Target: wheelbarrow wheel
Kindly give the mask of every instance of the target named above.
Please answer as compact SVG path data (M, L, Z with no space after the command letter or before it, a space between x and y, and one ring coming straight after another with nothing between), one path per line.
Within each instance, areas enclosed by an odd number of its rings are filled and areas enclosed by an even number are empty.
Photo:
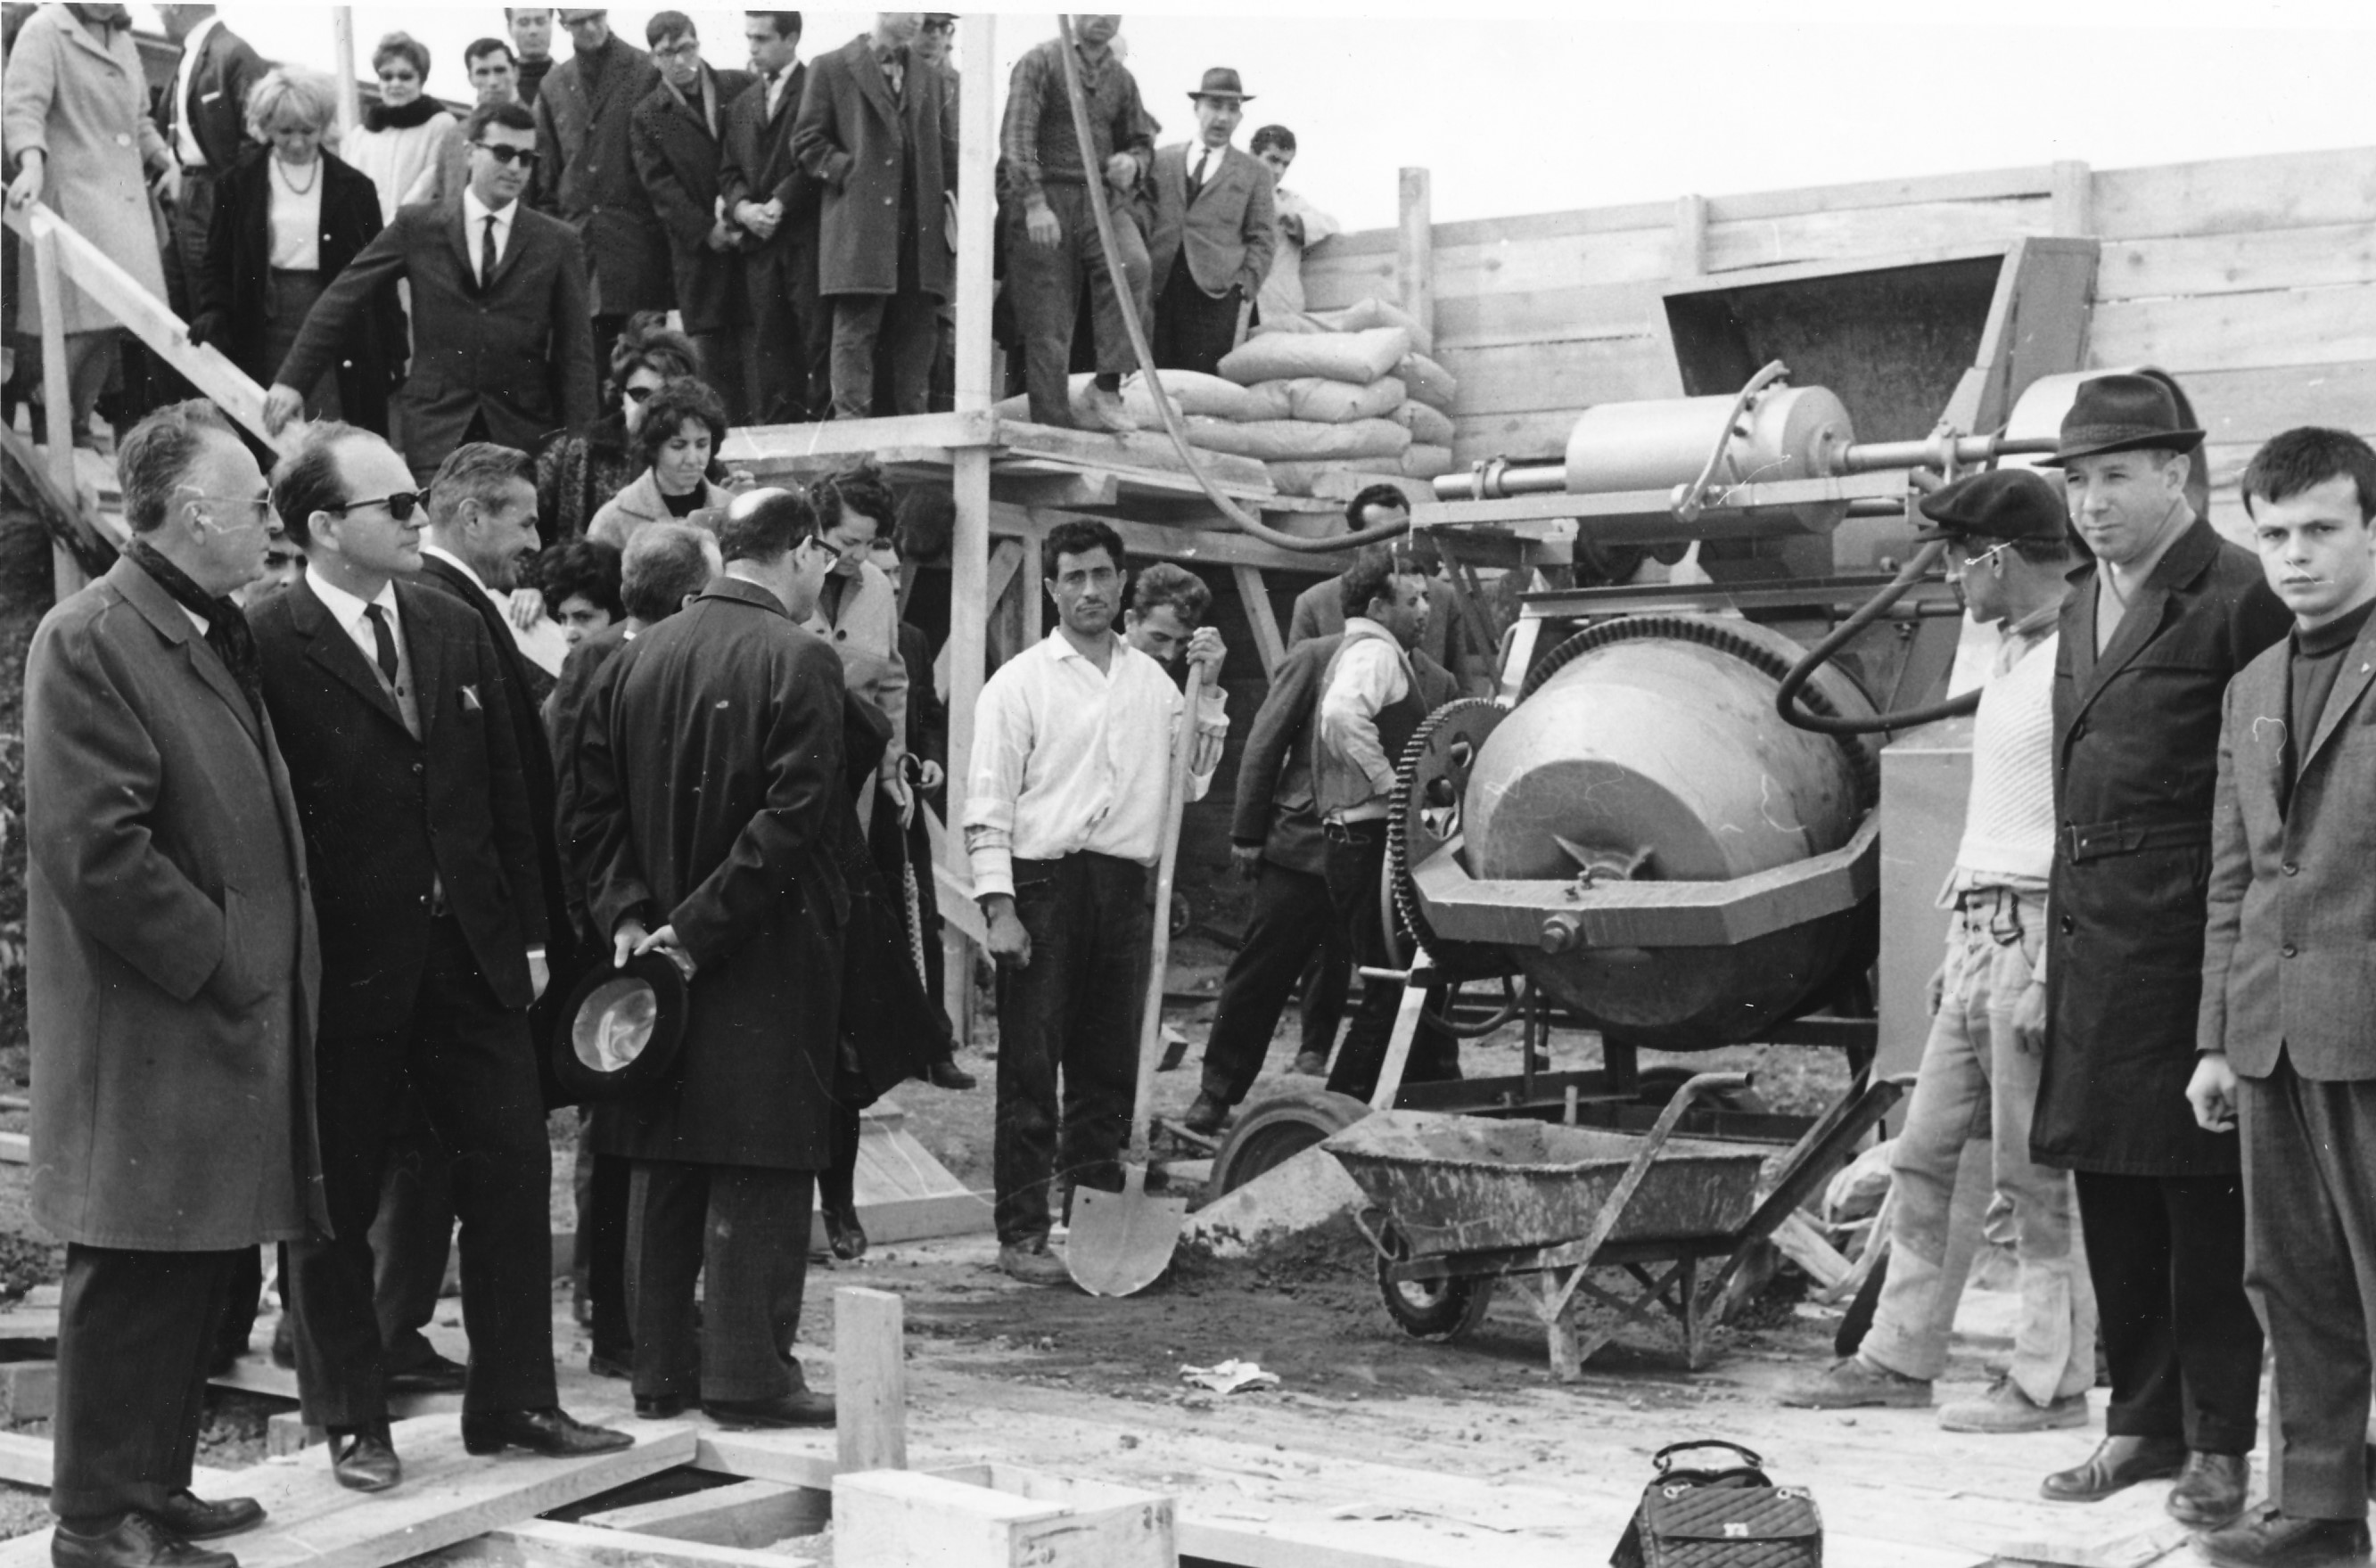
M1233 1121L1215 1155L1204 1199L1209 1203L1278 1166L1370 1114L1366 1102L1316 1087L1286 1089L1247 1106Z
M1394 1279L1392 1266L1411 1254L1408 1241L1389 1219L1382 1225L1380 1239L1383 1248L1376 1261L1376 1276L1382 1300L1390 1317L1408 1336L1426 1342L1450 1342L1467 1336L1484 1321L1495 1291L1496 1277L1486 1276L1423 1280Z

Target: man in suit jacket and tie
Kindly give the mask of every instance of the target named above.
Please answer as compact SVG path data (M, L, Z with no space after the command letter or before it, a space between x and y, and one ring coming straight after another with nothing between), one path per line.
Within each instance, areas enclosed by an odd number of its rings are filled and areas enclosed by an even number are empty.
M702 375L724 398L731 424L747 423L748 410L741 347L733 339L742 315L737 298L739 231L720 208L719 175L727 121L732 105L754 80L746 71L713 69L704 62L695 24L680 10L657 12L646 28L661 80L634 109L629 124L630 145L636 169L669 237L677 307L696 352Z
M1211 374L1235 345L1240 318L1266 279L1277 244L1272 174L1266 166L1230 143L1250 96L1242 93L1240 76L1233 68L1209 68L1192 99L1198 127L1197 139L1157 149L1154 167L1155 221L1147 244L1157 291L1152 350L1157 366Z
M212 1325L258 1243L303 1238L326 1226L312 1108L313 1028L320 966L298 814L242 613L225 596L261 574L274 522L254 457L210 406L192 401L160 410L126 434L116 454L132 538L114 567L45 615L28 655L25 702L28 988L32 1060L32 1213L66 1248L58 1340L52 1560L69 1568L233 1568L232 1556L186 1544L253 1527L264 1513L251 1499L205 1503L189 1492Z
M400 278L410 284L413 351L409 376L394 400L414 480L424 485L450 452L467 441L487 440L529 451L556 429L583 429L598 416L593 351L583 326L588 313L586 277L576 239L566 226L519 201L536 158L534 119L517 103L479 105L466 123L471 180L456 203L408 207L362 252L317 302L267 394L265 422L276 434L303 410L301 393L340 358L351 323Z
M2376 913L2376 449L2344 431L2300 427L2275 436L2248 465L2240 485L2267 584L2295 614L2292 636L2262 652L2228 688L2221 735L2196 1070L2187 1090L2198 1123L2211 1133L2240 1132L2248 1238L2246 1285L2274 1349L2270 1510L2205 1537L2199 1549L2216 1563L2250 1568L2369 1562L2367 1434L2376 1323L2376 976L2370 958Z
M342 1485L371 1491L396 1485L402 1472L390 1441L368 1230L380 1196L392 1108L405 1092L416 1096L439 1143L453 1155L466 1323L472 1348L461 1425L466 1448L479 1455L514 1444L548 1454L582 1454L626 1445L625 1435L579 1424L557 1408L552 1360L548 1229L550 1156L528 1008L545 987L547 917L526 783L498 652L477 615L441 592L399 579L420 569L421 500L399 457L379 437L339 424L316 424L275 470L274 505L309 556L305 576L255 615L266 700L289 745L291 777L305 833L325 957L316 1093L332 1237L291 1247L301 1399L307 1422L328 1429L333 1469Z
M819 185L793 155L792 137L809 71L796 57L802 35L801 12L746 12L745 34L754 82L731 106L719 176L721 208L742 237L743 302L747 312L744 368L750 419L757 423L799 422L821 416L829 404L827 361L831 343L819 296Z
M181 168L178 190L171 215L171 241L164 251L170 303L185 320L196 315L199 283L205 276L217 184L255 140L248 132L245 112L248 90L267 73L267 67L249 43L221 24L212 5L160 5L158 8L166 33L182 47L174 75L156 105L157 125Z

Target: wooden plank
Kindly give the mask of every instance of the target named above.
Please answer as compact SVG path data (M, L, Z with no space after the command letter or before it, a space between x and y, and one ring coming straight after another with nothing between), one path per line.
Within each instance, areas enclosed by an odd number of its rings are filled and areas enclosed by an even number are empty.
M67 496L76 494L76 478L71 449L75 434L63 309L60 303L63 271L57 235L60 225L52 224L19 230L29 234L41 309L40 332L42 346L45 453L48 470L54 486Z
M244 1568L383 1568L693 1460L696 1443L689 1426L621 1421L638 1439L634 1448L584 1458L552 1459L509 1451L497 1459L466 1455L454 1415L404 1420L394 1428L395 1446L405 1466L405 1485L395 1492L368 1497L339 1486L327 1466L257 1467L242 1473L238 1485L267 1509L267 1525L240 1538L237 1554ZM47 1568L51 1531L43 1530L0 1545L0 1568Z
M586 1515L579 1523L600 1529L683 1541L754 1550L791 1537L819 1533L830 1517L830 1493L821 1489L790 1486L771 1481L746 1479L731 1485Z
M1620 231L1663 229L1671 220L1671 206L1662 200L1449 222L1436 225L1435 243L1439 249L1452 245L1479 245L1588 235ZM1396 229L1357 231L1328 241L1330 252L1340 256L1393 255L1399 237Z
M1342 555L1328 552L1299 552L1276 546L1240 532L1216 518L1214 526L1191 528L1105 517L1097 519L1115 529L1130 556L1177 561L1185 564L1245 565L1312 575L1331 575L1343 568ZM998 504L992 507L993 532L1007 538L1036 538L1075 514L1051 508L1024 509Z
M2050 232L2063 236L2087 236L2094 232L2093 173L2088 163L2079 160L2058 160L2052 165L2050 174Z
M535 1520L501 1527L419 1558L421 1568L458 1568L465 1563L490 1568L817 1568L814 1561L780 1553L621 1532L581 1524Z
M722 462L763 471L770 465L822 457L873 456L887 447L954 451L989 445L996 433L997 421L985 408L972 410L814 423L745 426L731 430L718 455Z
M1849 1272L1853 1265L1822 1237L1801 1213L1793 1210L1772 1233L1771 1240L1781 1252L1802 1268L1819 1289L1834 1286Z
M1173 1503L1168 1495L1031 1472L1016 1466L993 1464L986 1485L945 1474L881 1471L839 1476L835 1482L835 1562L842 1568L907 1568L922 1562L944 1568L1170 1568L1180 1560Z
M856 1288L836 1289L834 1359L838 1461L843 1470L902 1469L907 1464L906 1420L907 1390L902 1298L896 1293Z
M1642 336L1654 330L1661 292L1654 281L1579 284L1557 288L1438 298L1435 358L1451 349L1504 344L1534 344Z
M1447 225L1436 225L1433 264L1439 310L1445 300L1570 286L1579 283L1653 282L1666 276L1672 251L1671 208L1653 226L1596 233L1528 239L1500 237L1482 244L1449 244L1444 238ZM1336 309L1370 296L1392 299L1396 291L1392 251L1379 256L1351 260L1315 274L1315 262L1307 259L1305 279L1310 309Z
M2357 221L2299 228L2128 240L2104 244L2098 298L2105 301L2175 296L2192 296L2376 282L2376 223Z
M1252 566L1239 565L1231 569L1256 646L1265 680L1272 679L1286 655L1286 646L1260 570Z
M1529 459L1561 458L1579 411L1575 408L1488 415L1465 415L1455 422L1455 459L1463 464L1498 456Z
M693 1457L688 1461L694 1467L715 1474L766 1480L794 1487L829 1488L838 1471L838 1435L818 1431L743 1431L705 1427L696 1431Z
M1432 184L1429 170L1419 167L1402 167L1398 178L1398 236L1396 268L1396 291L1400 305L1433 340L1435 304L1432 249Z
M1801 187L1715 197L1710 200L1711 221L1758 220L1858 209L1884 209L1950 203L1986 202L2041 196L2052 189L2052 168L2044 164L2010 167Z
M0 1432L0 1481L45 1490L50 1486L53 1468L53 1452L52 1443L46 1438L14 1432Z
M2254 232L2361 221L2376 206L2376 146L2278 154L2097 172L2094 183L2095 222L2097 234L2112 239Z
M1719 208L1712 212L1707 248L1707 270L1712 274L1745 267L1802 262L1824 262L2005 241L2026 234L2047 234L2052 228L2051 201L2039 196L2003 200L1838 210L1744 221L1724 221Z
M2091 365L2153 364L2184 377L2192 371L2332 363L2376 359L2376 286L2275 291L2185 299L2115 302L2097 306L2091 328L2088 361Z
M1600 402L1681 396L1680 372L1659 339L1645 337L1545 346L1519 345L1443 350L1442 362L1461 382L1459 401L1461 416L1562 409L1572 414Z
M1678 198L1674 221L1672 255L1669 270L1675 278L1701 277L1707 271L1707 237L1709 220L1709 205L1705 196L1687 194Z
M29 1164L31 1157L29 1134L0 1132L0 1162Z
M2266 367L2198 372L2185 376L2183 384L2212 444L2256 444L2283 430L2304 424L2323 424L2362 433L2376 431L2376 360L2323 365Z
M1004 453L1058 457L1095 469L1146 470L1158 475L1183 476L1185 470L1169 436L1159 430L1116 434L1063 429L1015 420L997 421L997 444ZM1200 451L1195 456L1207 479L1227 492L1264 496L1276 490L1260 460L1229 454Z

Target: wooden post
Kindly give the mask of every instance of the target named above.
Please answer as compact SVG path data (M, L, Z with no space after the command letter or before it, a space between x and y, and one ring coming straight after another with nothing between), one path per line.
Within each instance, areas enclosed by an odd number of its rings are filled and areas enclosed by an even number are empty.
M1674 245L1670 274L1677 278L1703 277L1706 271L1706 247L1708 213L1706 197L1697 194L1687 194L1678 198L1674 228Z
M47 467L59 493L80 503L72 444L75 429L62 293L63 275L53 219L36 208L30 240L40 306ZM53 593L61 602L83 587L86 581L77 563L63 545L53 540Z
M1396 279L1402 310L1415 318L1432 338L1434 330L1434 287L1432 249L1432 184L1430 172L1426 168L1404 167L1399 173L1400 224L1396 258Z
M1240 564L1231 568L1256 645L1265 679L1273 679L1287 652L1260 567Z
M2088 163L2078 160L2057 160L2052 167L2050 233L2060 236L2085 237L2093 233L2092 172Z
M360 92L356 71L356 54L352 6L341 6L332 8L332 16L338 124L342 136L352 134L361 122Z
M904 1360L903 1299L894 1292L842 1287L835 1291L835 1387L838 1468L844 1472L906 1468L905 1440L906 1388Z
M961 96L958 243L956 288L955 400L959 412L989 409L993 398L992 240L995 217L992 185L997 134L995 17L990 13L970 13L962 17L964 57L976 87ZM950 870L970 883L964 839L964 795L969 779L975 713L984 676L990 520L990 448L986 445L952 450L951 469L956 518L951 547L952 596L949 646L948 826L944 851ZM973 980L972 945L950 925L945 945L946 971L944 1001L961 1043L971 1040Z

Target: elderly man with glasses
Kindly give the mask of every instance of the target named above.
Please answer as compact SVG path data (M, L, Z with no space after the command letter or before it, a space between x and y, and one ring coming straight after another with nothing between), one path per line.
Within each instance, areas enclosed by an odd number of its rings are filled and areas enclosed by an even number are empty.
M343 355L350 331L383 289L402 279L410 284L413 354L409 376L395 398L406 457L415 482L425 484L455 447L480 440L530 451L557 429L586 427L597 415L595 366L588 332L588 291L577 237L564 222L528 208L520 199L539 159L534 118L517 103L492 102L476 108L466 125L470 155L468 186L446 205L407 208L360 253L315 304L267 394L264 418L276 434L302 410L300 388L312 386Z

